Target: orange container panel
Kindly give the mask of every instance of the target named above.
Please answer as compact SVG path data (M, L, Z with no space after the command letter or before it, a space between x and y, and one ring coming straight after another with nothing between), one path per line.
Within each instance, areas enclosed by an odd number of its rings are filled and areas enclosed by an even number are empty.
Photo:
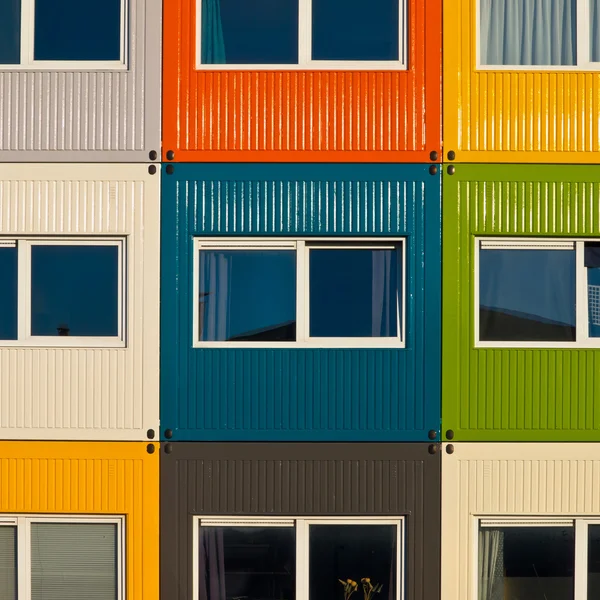
M159 526L159 459L158 444L107 442L0 442L0 513L19 513L73 515L125 515L126 600L158 600ZM150 455L149 446L156 450Z
M420 162L437 160L441 149L441 0L407 0L407 70L366 71L282 70L224 70L202 70L196 68L196 0L166 0L164 13L163 108L163 151L165 160L193 162L214 161L257 162Z
M515 163L597 163L600 149L600 71L586 71L584 67L561 70L557 67L545 70L541 67L522 67L518 70L485 68L477 70L477 0L444 0L443 91L444 96L443 119L444 159L460 162Z

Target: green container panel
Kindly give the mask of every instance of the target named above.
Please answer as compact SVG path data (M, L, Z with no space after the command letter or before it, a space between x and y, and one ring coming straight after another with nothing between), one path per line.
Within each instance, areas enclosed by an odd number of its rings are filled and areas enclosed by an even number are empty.
M481 235L516 236L600 236L600 168L586 166L512 165L456 165L452 175L445 171L443 181L443 307L442 330L442 430L445 438L460 441L600 441L600 349L516 348L491 349L474 347L474 238Z

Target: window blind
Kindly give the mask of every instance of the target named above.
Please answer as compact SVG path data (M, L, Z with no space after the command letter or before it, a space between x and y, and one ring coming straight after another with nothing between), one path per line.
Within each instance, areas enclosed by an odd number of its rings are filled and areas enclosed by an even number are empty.
M3 600L17 600L16 589L16 536L17 528L13 526L0 526L0 597Z

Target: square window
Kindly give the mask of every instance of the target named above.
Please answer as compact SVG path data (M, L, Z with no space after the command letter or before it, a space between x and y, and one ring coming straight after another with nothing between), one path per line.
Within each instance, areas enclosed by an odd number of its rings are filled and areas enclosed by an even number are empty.
M21 0L0 0L0 13L2 17L0 20L0 64L7 64L9 65L18 64L20 60L21 30Z
M123 563L124 517L28 515L0 516L0 595L3 600L101 600L120 600L124 599Z
M121 0L105 0L100 4L75 0L35 0L34 51L34 60L59 61L119 61L121 57Z
M366 3L361 0L347 0L342 5L339 0L312 0L312 59L323 61L398 61L400 57L400 41L398 33L399 13L400 8L398 0L381 0L371 3Z
M404 323L404 256L402 240L378 241L272 240L233 241L196 239L194 289L194 345L198 347L232 345L262 346L266 344L311 347L402 347Z
M31 246L31 304L32 308L31 331L32 336L82 336L113 337L119 335L119 250L118 246L39 244Z
M38 238L34 239L0 240L0 274L6 283L0 294L0 344L7 346L22 345L33 346L122 347L125 342L125 319L124 240Z
M481 347L600 347L600 242L591 240L495 239L477 240L475 298L476 313L475 334L476 345Z
M399 335L399 310L401 271L398 256L402 252L395 249L329 249L310 248L309 283L310 337L395 337Z
M197 65L206 68L237 68L247 65L265 65L289 68L405 68L405 26L406 0L381 0L368 6L356 0L350 0L342 5L338 0L257 0L251 3L240 0L196 0L197 18L196 36L197 52Z
M575 528L571 525L535 525L529 526L525 523L519 526L480 527L478 545L478 566L479 600L501 600L505 598L574 598L575 562Z
M17 252L16 243L11 243L4 246L0 241L0 278L3 283L0 293L0 340L17 340L18 307L18 295Z
M482 66L503 67L535 67L549 69L598 68L592 64L600 61L600 15L598 11L598 0L553 0L548 2L505 0L478 0L479 22L479 62Z

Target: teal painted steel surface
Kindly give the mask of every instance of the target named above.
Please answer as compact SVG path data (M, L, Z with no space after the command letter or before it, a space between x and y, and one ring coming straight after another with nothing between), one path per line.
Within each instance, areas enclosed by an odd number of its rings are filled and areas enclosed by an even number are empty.
M181 164L167 166L173 173L164 175L162 204L161 327L161 438L177 440L382 441L425 441L431 429L439 436L440 404L440 169L432 174L428 165L299 165ZM406 348L192 348L192 258L194 237L211 236L343 236L406 237Z

